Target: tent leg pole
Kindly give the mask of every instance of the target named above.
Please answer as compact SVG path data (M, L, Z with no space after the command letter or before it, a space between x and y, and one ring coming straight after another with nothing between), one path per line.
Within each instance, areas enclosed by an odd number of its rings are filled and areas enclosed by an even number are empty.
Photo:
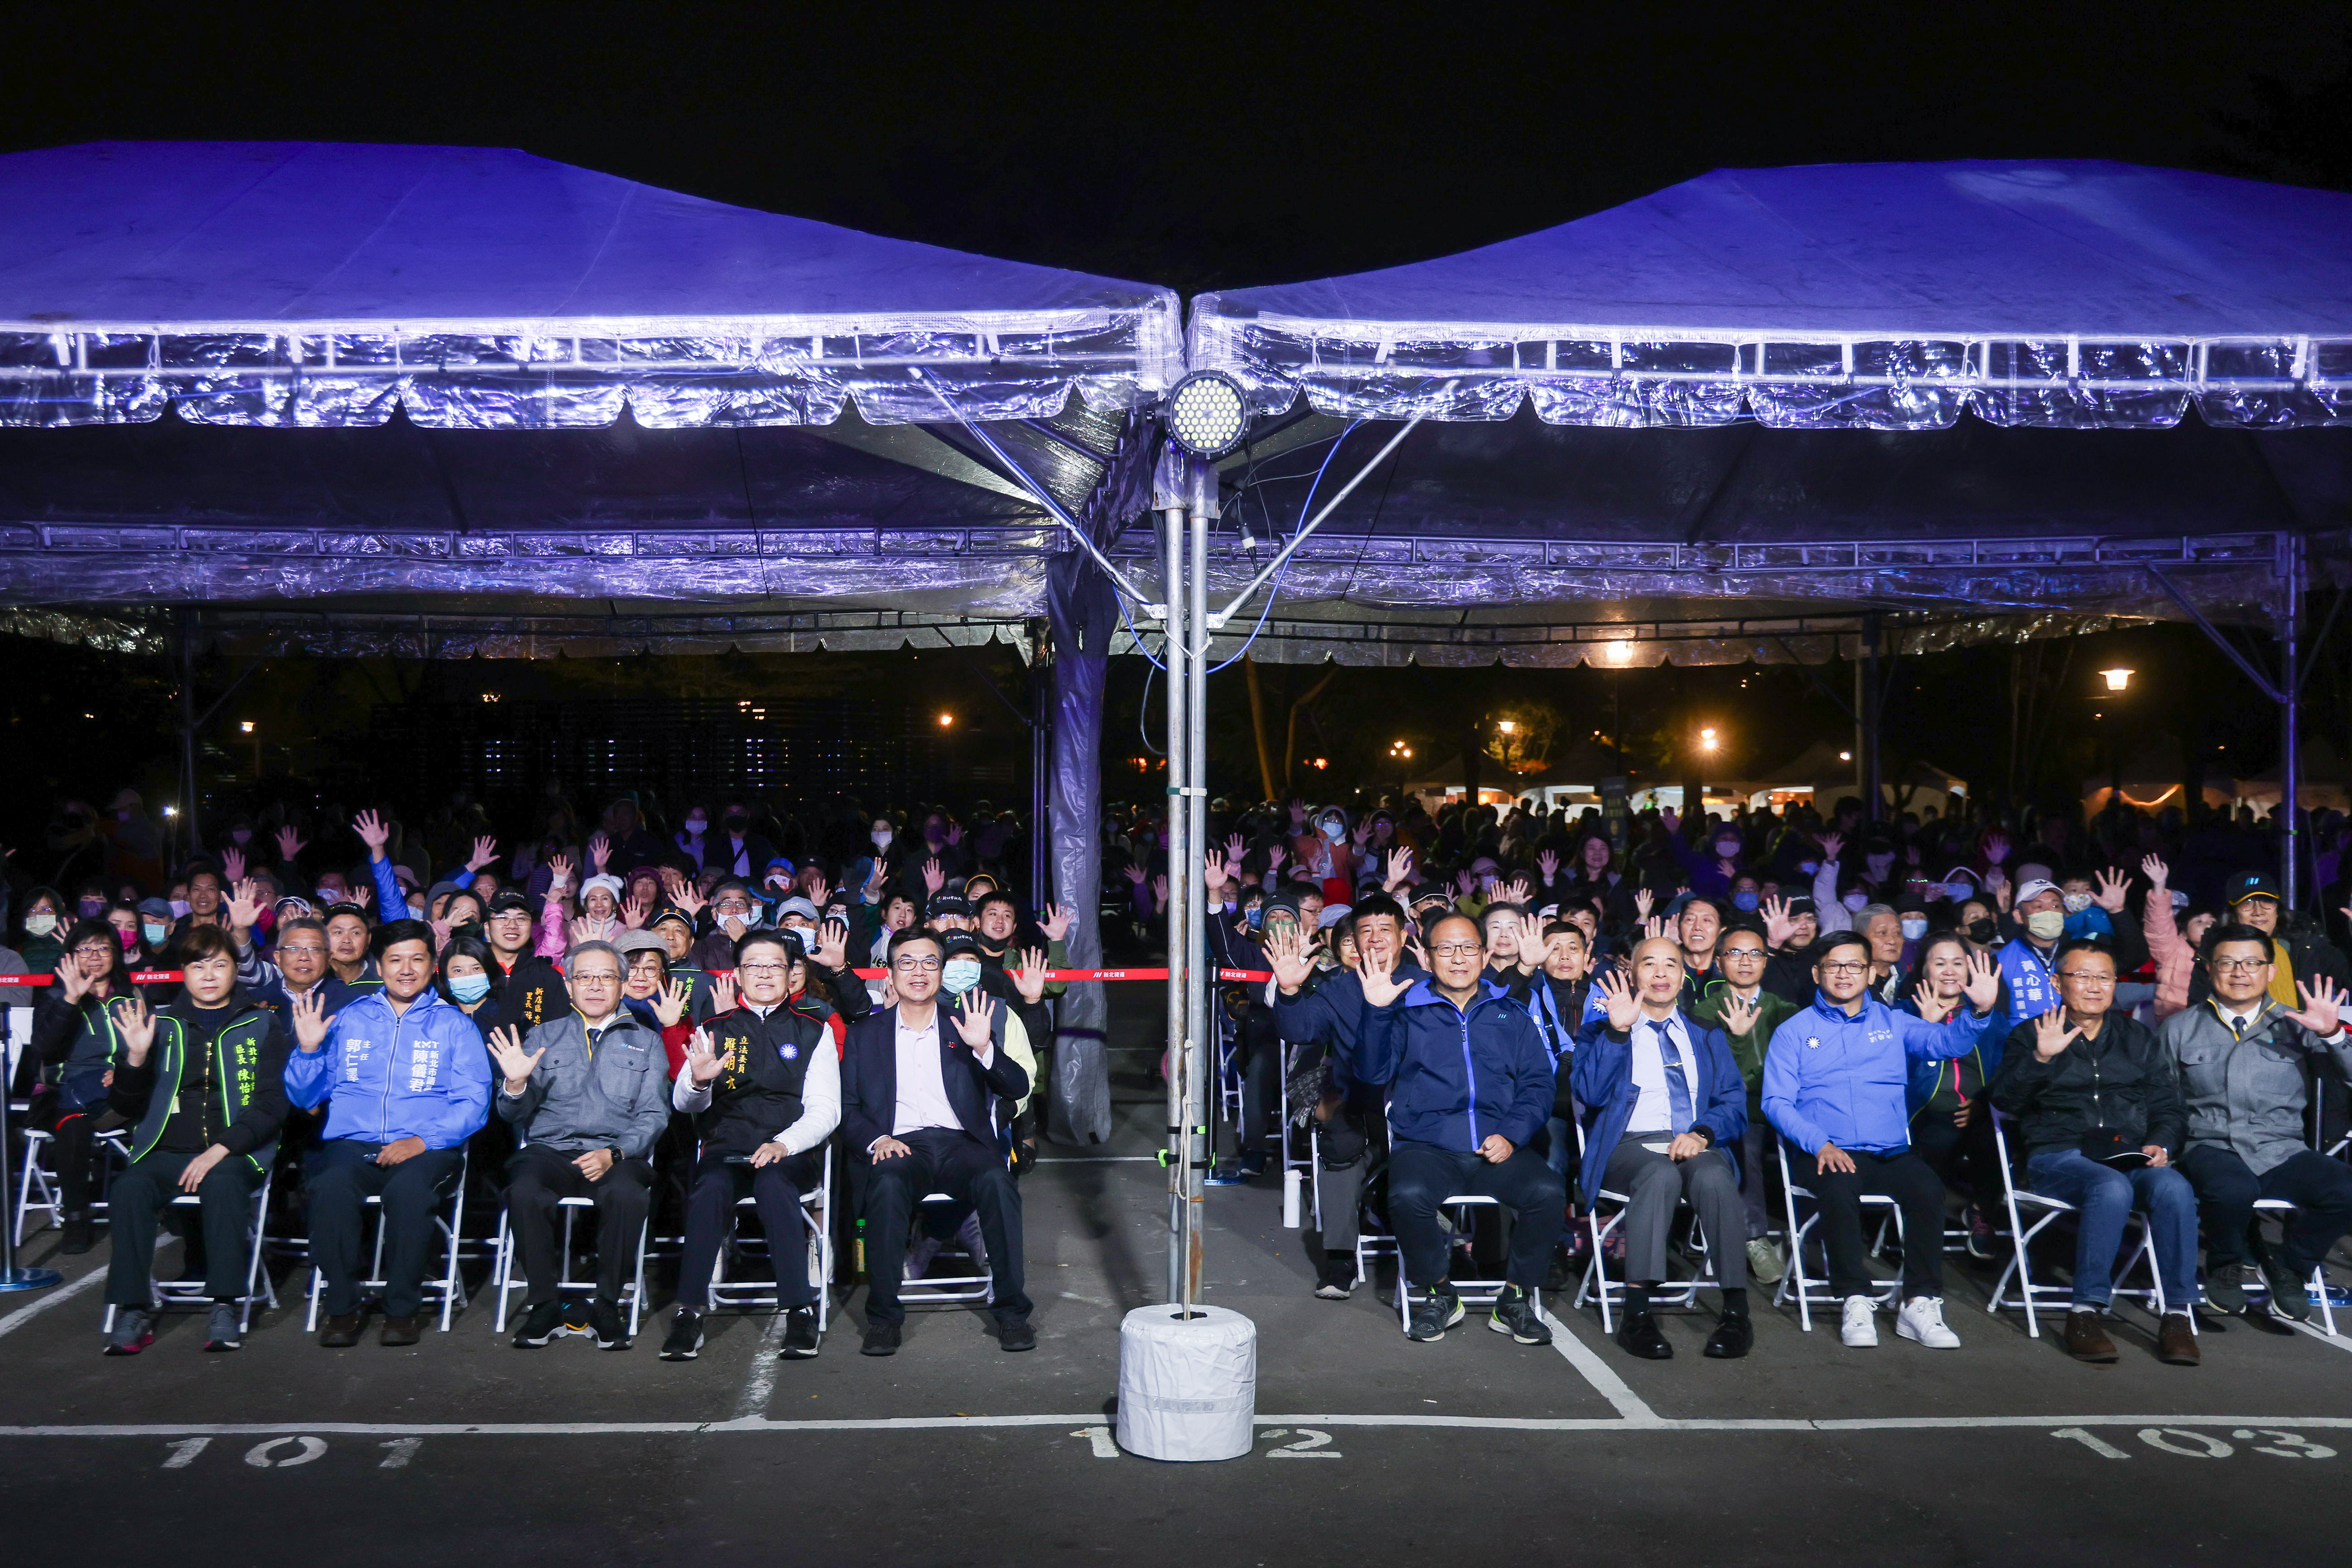
M1857 666L1858 682L1855 706L1859 728L1857 756L1864 808L1864 823L1875 824L1885 818L1879 754L1880 710L1880 619L1875 613L1864 616L1863 656Z
M2281 693L2283 743L2282 771L2282 805L2283 816L2281 890L2284 908L2290 915L2298 909L2300 860L2298 822L2300 687L2303 674L2298 661L2298 633L2301 610L2304 540L2298 536L2291 538L2286 544L2286 609L2284 630Z
M192 858L203 851L198 806L196 729L197 726L194 667L194 609L184 605L175 611L174 621L180 666L182 812L187 833L187 855Z
M1046 622L1032 622L1032 658L1030 665L1030 692L1032 779L1029 898L1032 909L1041 909L1053 899L1050 862L1054 706L1052 701L1054 652Z
M1163 639L1169 898L1164 916L1167 956L1166 1006L1167 1157L1171 1176L1166 1299L1172 1302L1185 1299L1191 1214L1187 1195L1192 1143L1187 1132L1188 1103L1185 988L1188 967L1184 961L1182 908L1190 886L1181 871L1190 855L1181 790L1188 773L1186 706L1191 688L1185 645L1183 580L1185 514L1180 507L1162 512Z
M1187 705L1186 779L1181 802L1186 821L1187 858L1171 866L1171 889L1181 882L1185 916L1185 1040L1191 1103L1187 1114L1196 1152L1188 1163L1186 1199L1188 1215L1184 1311L1189 1318L1200 1292L1203 1249L1205 1166L1211 1155L1204 1133L1210 1124L1208 1080L1216 1059L1208 1043L1205 907L1202 860L1206 840L1205 738L1206 681L1209 628L1206 561L1209 519L1203 509L1191 511L1187 678L1192 687ZM1208 494L1215 495L1213 477Z

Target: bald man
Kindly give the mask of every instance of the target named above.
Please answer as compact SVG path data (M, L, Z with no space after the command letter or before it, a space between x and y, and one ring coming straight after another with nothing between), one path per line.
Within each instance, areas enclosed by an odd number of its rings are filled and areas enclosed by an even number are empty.
M1706 1026L1681 1009L1685 957L1677 943L1659 936L1641 942L1633 955L1633 978L1607 973L1598 985L1608 1012L1606 1030L1572 1058L1571 1086L1588 1118L1580 1190L1589 1195L1605 1188L1629 1196L1622 1221L1627 1288L1618 1342L1629 1354L1646 1359L1669 1359L1673 1353L1652 1312L1651 1291L1665 1279L1669 1230L1679 1201L1688 1200L1705 1228L1722 1296L1722 1313L1702 1353L1710 1359L1741 1358L1752 1344L1744 1241L1746 1220L1737 1161L1747 1123L1747 1089L1723 1029ZM1733 995L1724 1004L1724 1021L1738 1033L1752 1026L1755 1002Z

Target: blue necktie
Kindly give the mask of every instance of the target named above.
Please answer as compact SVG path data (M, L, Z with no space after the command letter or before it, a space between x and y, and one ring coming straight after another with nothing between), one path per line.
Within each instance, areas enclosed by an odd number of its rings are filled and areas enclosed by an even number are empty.
M1669 1097L1673 1133L1678 1135L1690 1130L1694 1121L1692 1092L1681 1061L1675 1049L1666 1022L1653 1022Z

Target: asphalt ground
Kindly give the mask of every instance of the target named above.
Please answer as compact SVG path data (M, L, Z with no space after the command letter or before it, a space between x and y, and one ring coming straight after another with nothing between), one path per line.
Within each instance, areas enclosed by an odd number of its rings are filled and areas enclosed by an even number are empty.
M1555 1347L1520 1347L1472 1317L1433 1346L1403 1340L1384 1282L1339 1304L1315 1300L1308 1233L1282 1228L1278 1184L1211 1190L1205 1300L1245 1313L1259 1328L1258 1444L1247 1458L1181 1467L1121 1454L1113 1442L1119 1318L1160 1295L1167 1178L1148 1157L1162 1104L1150 1076L1157 1028L1136 1003L1116 1015L1118 1052L1118 1135L1101 1148L1052 1148L1024 1185L1037 1351L1006 1355L975 1311L916 1312L896 1358L861 1358L862 1290L841 1304L818 1360L779 1362L763 1315L719 1316L697 1363L659 1363L657 1319L627 1354L600 1354L583 1338L520 1353L492 1330L487 1295L415 1348L323 1351L302 1330L299 1276L236 1354L205 1355L199 1318L169 1316L150 1352L128 1360L98 1354L104 1242L83 1259L54 1259L54 1231L28 1239L26 1260L66 1267L63 1288L0 1299L0 1534L11 1562L68 1552L299 1564L466 1562L486 1550L535 1563L638 1563L704 1553L781 1563L1317 1563L1545 1553L1727 1563L1865 1558L1876 1563L2343 1563L2352 1555L2352 1339L2209 1331L2199 1369L2158 1365L2141 1320L2124 1314L2116 1365L2085 1366L1981 1307L1992 1276L1954 1260L1948 1292L1961 1350L1931 1353L1883 1331L1880 1349L1855 1352L1760 1303L1755 1353L1735 1364L1697 1355L1710 1317L1668 1317L1674 1361L1633 1362L1559 1295Z

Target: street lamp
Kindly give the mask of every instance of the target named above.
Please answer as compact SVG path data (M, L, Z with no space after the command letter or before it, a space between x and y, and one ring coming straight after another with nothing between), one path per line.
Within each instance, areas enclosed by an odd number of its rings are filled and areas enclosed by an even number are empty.
M2109 812L2117 810L2121 803L2120 726L2111 727L2106 731L2111 769L2110 797L2106 806ZM2107 693L2116 695L2126 694L2135 670L2125 667L2113 667L2099 672Z
M1507 736L1515 733L1516 727L1515 721L1506 719L1498 721L1497 727L1500 733Z
M1700 730L1700 742L1702 749L1711 752L1717 749L1718 746L1717 731L1712 727L1706 727Z
M2115 667L2099 672L2107 691L2119 694L2126 691L2131 678L2136 672L2131 668Z

